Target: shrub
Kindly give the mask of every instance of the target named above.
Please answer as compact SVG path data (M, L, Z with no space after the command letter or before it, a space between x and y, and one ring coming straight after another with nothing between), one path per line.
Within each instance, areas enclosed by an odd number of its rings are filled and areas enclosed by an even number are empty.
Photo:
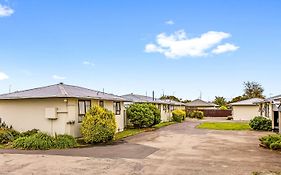
M225 106L222 106L221 105L220 110L226 110L229 109Z
M186 113L185 111L178 109L177 110L173 110L172 113L172 115L173 121L180 122L181 122L185 119Z
M39 132L39 130L37 129L33 129L31 130L30 130L20 133L20 137L24 137L33 135Z
M81 133L85 142L88 143L96 143L105 142L109 141L113 139L117 128L114 114L106 109L98 106L93 106L86 114L82 122L81 129Z
M156 106L152 104L148 104L151 111L153 111L154 121L153 125L159 124L161 121L161 116L160 111Z
M47 134L45 133L39 132L33 135L24 137L20 137L13 142L13 147L16 148L28 149L37 150L37 149L42 150L50 149L55 147L55 139Z
M54 141L55 148L62 149L68 148L72 148L77 146L77 142L75 138L72 136L64 134L65 135L56 135L55 138L55 143Z
M258 117L253 117L255 118L251 119L249 124L251 128L255 130L270 131L272 130L272 122L271 120L261 116L256 116Z
M57 135L54 137L51 136L45 133L39 132L36 133L28 136L20 137L13 141L13 146L14 148L18 148L32 150L45 150L55 148L61 149L70 148L77 146L77 142L76 142L75 138L69 135ZM33 132L28 132L31 133L35 132L35 130L34 129Z
M0 142L1 144L5 144L11 142L17 138L19 137L19 132L15 131L16 130L6 128L2 128L2 130L0 127Z
M279 134L273 134L266 136L262 137L259 139L264 146L266 147L274 150L281 149L281 135Z
M197 110L193 111L189 111L187 114L188 117L191 118L203 119L204 117L204 113L202 111L198 111Z
M233 117L231 116L229 116L225 119L228 120L233 120Z
M150 105L148 104L140 104L136 103L130 105L127 110L127 116L130 121L134 126L134 127L139 128L149 127L153 125L155 121L154 113L151 109Z

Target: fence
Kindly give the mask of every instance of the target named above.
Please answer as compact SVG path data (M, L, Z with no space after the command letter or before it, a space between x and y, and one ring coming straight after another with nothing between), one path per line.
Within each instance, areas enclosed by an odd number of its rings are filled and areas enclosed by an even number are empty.
M204 114L204 116L209 117L227 117L232 115L232 110L228 110L212 109L198 109L198 111L202 111Z

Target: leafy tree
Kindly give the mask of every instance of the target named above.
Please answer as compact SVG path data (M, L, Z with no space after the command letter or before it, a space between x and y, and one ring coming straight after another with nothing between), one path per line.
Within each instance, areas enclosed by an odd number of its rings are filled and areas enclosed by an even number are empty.
M180 102L184 103L188 103L192 101L191 100L187 100L187 99Z
M159 98L162 100L171 100L179 102L182 100L176 97L171 95L172 96L164 95L163 96Z
M238 96L236 97L235 97L229 102L232 103L244 100L249 99L244 96Z
M216 96L214 102L216 104L220 106L220 107L223 106L227 106L227 102L225 98L224 97Z
M246 82L244 82L244 96L249 99L250 98L264 98L265 96L263 94L264 90L262 86L258 83L253 81L252 82L248 81Z

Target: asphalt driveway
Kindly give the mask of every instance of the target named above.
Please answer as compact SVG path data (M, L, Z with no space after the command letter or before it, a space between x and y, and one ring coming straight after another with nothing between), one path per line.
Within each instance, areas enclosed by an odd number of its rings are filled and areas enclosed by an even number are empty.
M194 127L200 122L196 121L188 121L183 123L168 126L153 132L147 132L125 139L123 143L105 146L101 146L89 148L64 150L32 151L0 150L0 174L170 174L212 174L217 175L236 174L250 174L255 171L281 171L281 153L264 149L258 146L259 142L258 137L269 134L264 132L244 131L220 131L200 129Z

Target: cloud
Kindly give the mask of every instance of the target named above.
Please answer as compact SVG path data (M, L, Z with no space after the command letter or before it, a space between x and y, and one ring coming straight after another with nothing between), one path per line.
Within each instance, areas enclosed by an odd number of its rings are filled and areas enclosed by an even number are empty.
M0 72L0 80L4 80L9 79L9 76L3 72Z
M60 76L56 75L53 75L52 78L56 80L63 80L67 78L65 77Z
M94 66L95 64L91 62L87 61L83 61L82 64L87 65Z
M222 53L236 51L238 48L239 50L239 47L229 43L225 43L225 44L217 46L216 48L212 50L212 53L216 54L220 54Z
M170 20L169 20L164 22L166 23L164 24L171 25L175 24L174 21Z
M11 8L7 6L0 4L0 17L2 17L11 16L14 12L15 11Z
M150 43L145 46L145 52L150 53L160 53L164 55L168 58L191 57L200 57L210 55L208 54L213 53L209 50L217 46L223 40L227 38L231 37L231 34L223 32L211 31L202 34L198 37L188 38L187 35L184 30L179 30L170 35L164 34L166 33L161 33L156 36L156 44Z

